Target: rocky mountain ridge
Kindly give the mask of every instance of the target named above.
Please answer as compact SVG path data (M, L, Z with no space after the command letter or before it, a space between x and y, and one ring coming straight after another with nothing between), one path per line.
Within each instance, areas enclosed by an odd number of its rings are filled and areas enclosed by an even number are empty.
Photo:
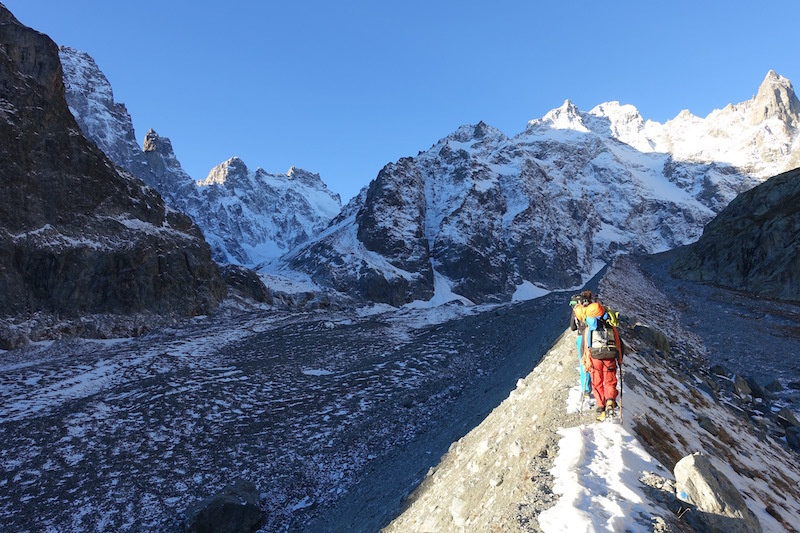
M194 180L183 170L168 138L159 136L152 128L146 135L141 148L137 145L131 118L123 104L114 101L112 87L89 54L62 45L59 52L63 67L69 105L83 132L90 138L118 165L126 169L159 192L170 207L188 214L202 230L211 247L215 260L221 263L243 265L252 268L277 257L321 230L341 209L341 198L329 190L317 174L294 168L283 174L271 174L259 168L251 172L240 159L234 157L212 169L204 180Z
M437 279L473 302L509 301L517 291L531 285L547 289L578 286L619 253L654 253L692 242L699 237L703 226L737 195L798 160L798 101L789 81L770 71L753 100L711 113L705 120L684 112L664 125L644 120L633 106L610 102L583 113L568 101L541 119L530 121L525 131L512 138L483 123L462 127L417 156L389 163L322 236L283 257L287 265L309 273L318 283L394 305L431 297Z
M57 46L46 36L20 24L4 6L0 5L0 84L3 88L0 115L0 253L0 314L5 317L29 317L40 312L78 320L74 326L61 326L78 334L84 329L81 315L148 313L187 316L214 312L227 291L200 231L188 217L164 205L162 199L128 172L117 169L101 150L83 136L67 105ZM14 344L16 336L3 325L1 336L5 344Z

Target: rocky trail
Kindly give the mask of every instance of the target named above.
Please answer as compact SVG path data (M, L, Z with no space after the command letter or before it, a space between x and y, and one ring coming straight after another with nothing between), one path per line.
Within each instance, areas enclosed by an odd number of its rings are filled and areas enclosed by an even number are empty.
M403 513L386 528L387 532L482 531L706 531L715 526L730 531L800 531L800 470L797 466L797 443L792 450L791 436L800 429L784 423L782 413L790 420L798 408L796 392L788 388L762 399L736 387L734 375L711 373L705 339L714 338L711 326L697 335L684 327L692 305L678 305L653 285L652 279L663 273L665 264L648 264L655 276L631 259L620 260L600 284L602 299L625 315L620 330L627 344L622 424L594 422L592 414L581 416L574 334L564 333L531 374L520 380L510 396L471 432L454 444L409 499ZM681 459L699 451L733 484L742 509L741 515L723 516L678 499L673 471ZM748 304L742 295L728 295L722 290L699 287L694 309L713 291L716 311L725 315ZM787 380L794 376L791 364L778 365L774 371ZM696 289L685 284L679 293L685 304ZM762 339L766 362L771 354L768 339ZM782 335L779 344L796 343Z

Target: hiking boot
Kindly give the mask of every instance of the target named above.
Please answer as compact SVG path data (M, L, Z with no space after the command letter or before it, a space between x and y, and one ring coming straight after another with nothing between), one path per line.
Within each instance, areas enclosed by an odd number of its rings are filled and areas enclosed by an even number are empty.
M597 405L596 410L597 413L604 412L605 410L603 406L598 406Z
M601 422L605 421L607 415L605 410L600 410L597 415L596 420Z
M607 400L605 409L608 413L608 411L613 411L617 406L616 402L613 400Z

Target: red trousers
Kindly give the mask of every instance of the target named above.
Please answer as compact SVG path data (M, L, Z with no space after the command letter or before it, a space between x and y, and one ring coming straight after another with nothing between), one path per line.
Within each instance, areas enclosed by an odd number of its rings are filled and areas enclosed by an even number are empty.
M591 363L590 373L593 392L598 407L605 407L607 400L616 400L617 394L617 378L616 374L617 368L617 363L616 359L603 360L597 359L590 359Z

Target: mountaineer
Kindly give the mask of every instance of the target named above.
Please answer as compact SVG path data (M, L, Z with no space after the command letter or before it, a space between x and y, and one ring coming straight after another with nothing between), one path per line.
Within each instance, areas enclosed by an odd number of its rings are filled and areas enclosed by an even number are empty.
M581 293L580 301L573 307L573 313L576 321L583 322L584 326L582 338L582 368L590 373L592 388L596 403L597 420L601 421L605 420L607 416L612 415L617 407L617 365L622 363L624 349L617 330L618 316L616 312L607 309L598 301L594 301L585 293Z
M584 368L582 361L583 347L583 337L586 326L585 321L577 319L575 312L575 307L585 301L590 302L592 297L591 291L585 291L577 295L572 296L570 300L571 311L570 320L570 329L577 332L577 344L578 360L580 372L580 381L582 397L581 402L586 397L590 395L592 390L591 385L591 378L588 372Z

